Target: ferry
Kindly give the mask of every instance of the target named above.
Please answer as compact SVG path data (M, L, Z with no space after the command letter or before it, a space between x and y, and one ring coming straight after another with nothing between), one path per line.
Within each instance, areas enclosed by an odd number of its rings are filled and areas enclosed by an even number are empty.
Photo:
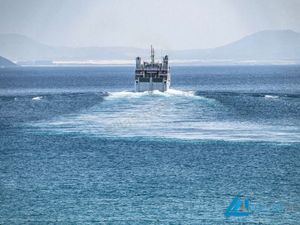
M135 91L138 92L152 91L157 90L163 92L167 91L169 89L171 81L170 68L168 64L168 55L164 56L162 62L155 62L154 49L151 45L151 61L149 62L142 62L140 57L136 57L135 80Z

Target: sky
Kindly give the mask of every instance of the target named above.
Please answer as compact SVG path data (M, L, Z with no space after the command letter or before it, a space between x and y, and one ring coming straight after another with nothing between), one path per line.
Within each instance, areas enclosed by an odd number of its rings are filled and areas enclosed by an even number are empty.
M300 33L300 0L159 0L148 1L144 0L0 0L0 33L16 33L24 35L46 44L57 46L70 46L74 47L85 46L117 46L147 48L151 44L158 48L169 49L189 49L210 48L224 45L258 31L265 30L290 29Z

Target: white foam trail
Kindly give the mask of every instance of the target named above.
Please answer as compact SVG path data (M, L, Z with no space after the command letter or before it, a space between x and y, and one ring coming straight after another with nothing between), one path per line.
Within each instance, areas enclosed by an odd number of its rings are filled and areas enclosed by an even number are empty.
M274 99L279 98L279 96L273 95L266 95L263 97L268 98L273 98Z
M203 98L203 97L195 95L195 92L193 91L185 91L173 89L169 89L169 90L165 92L157 91L159 90L141 92L125 91L117 92L113 92L109 93L108 97L112 99L117 98L138 98L146 96L153 96L172 97L190 97Z
M41 96L36 96L38 97L33 97L32 100L35 101L42 100L43 97Z
M165 93L170 95L172 96L176 96L191 97L198 97L196 96L194 91L185 91L173 89L170 89L166 92Z
M150 93L148 92L136 92L126 91L122 91L120 92L109 92L108 94L108 98L136 98L148 95L150 95Z

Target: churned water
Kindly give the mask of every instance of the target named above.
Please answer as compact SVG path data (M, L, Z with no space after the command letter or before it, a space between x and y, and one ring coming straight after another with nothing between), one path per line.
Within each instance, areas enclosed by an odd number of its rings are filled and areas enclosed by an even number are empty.
M133 67L26 67L0 70L0 224L201 224L298 224L300 217L300 66L217 66L213 67L172 67L172 88L167 92L133 93ZM249 199L248 215L244 216L224 216L225 211L235 196Z

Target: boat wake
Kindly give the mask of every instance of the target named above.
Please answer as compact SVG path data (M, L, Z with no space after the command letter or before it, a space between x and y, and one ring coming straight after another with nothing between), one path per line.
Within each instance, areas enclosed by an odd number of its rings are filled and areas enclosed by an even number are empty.
M133 92L129 91L111 92L104 96L102 101L83 111L76 113L69 114L50 120L36 122L30 125L38 126L43 130L62 133L68 132L104 137L127 137L160 138L200 140L259 141L286 142L294 142L298 140L299 130L296 126L267 123L263 123L258 119L263 116L252 108L243 109L258 101L251 96L245 95L238 96L218 95L217 99L210 96L205 97L196 92L171 89L165 92L156 91L148 92ZM279 101L269 101L264 97L260 101L267 101L262 104L279 104ZM247 110L248 114L243 117L243 110ZM249 116L253 113L253 119ZM240 115L238 110L242 110Z
M201 96L195 95L197 94L193 91L185 91L173 89L169 89L168 91L163 92L156 90L152 91L138 92L128 91L114 92L110 92L108 93L108 97L109 99L118 98L131 98L150 97L154 97L158 96L165 97L175 97L173 96L182 97L192 97L201 98Z

